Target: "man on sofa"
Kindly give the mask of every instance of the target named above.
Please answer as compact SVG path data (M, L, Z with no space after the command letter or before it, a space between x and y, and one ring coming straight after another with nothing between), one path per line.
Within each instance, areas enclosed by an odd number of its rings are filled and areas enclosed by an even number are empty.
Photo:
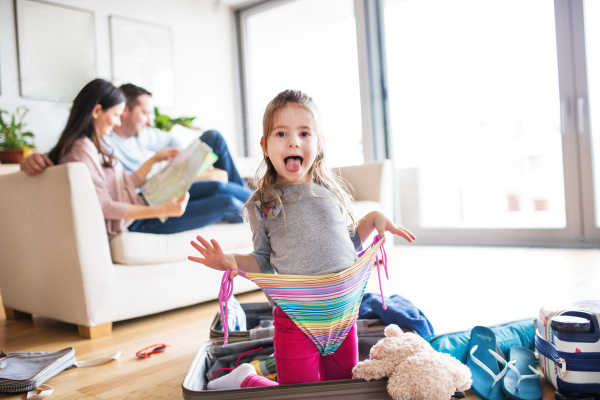
M121 116L121 126L115 126L113 132L103 138L107 147L113 150L115 156L123 165L127 173L131 174L140 168L154 152L158 152L169 147L181 149L182 145L172 134L156 129L152 129L154 122L154 107L152 95L149 91L132 84L124 84L120 88L126 98L126 106ZM215 130L208 130L201 135L200 139L212 148L219 158L213 167L227 172L229 182L234 182L246 187L245 182L240 176L234 164L225 141L221 134ZM30 177L42 172L48 166L53 165L52 161L45 155L38 153L33 153L21 162L21 169Z

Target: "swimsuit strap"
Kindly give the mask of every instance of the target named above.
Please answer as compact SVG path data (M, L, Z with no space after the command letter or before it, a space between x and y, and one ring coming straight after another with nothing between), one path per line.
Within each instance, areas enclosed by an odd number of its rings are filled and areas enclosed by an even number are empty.
M223 276L218 298L222 318L222 322L224 333L224 345L226 345L228 340L228 309L227 304L233 293L233 280L234 279L230 278L231 269L227 269ZM245 271L237 270L241 275L247 278Z
M222 322L224 333L224 345L226 345L228 341L228 317L227 304L233 293L233 279L230 277L231 269L227 269L223 276L218 298L222 318ZM383 243L377 250L375 262L377 266L378 276L383 309L387 309L384 298L381 282L379 259L379 253L381 253L381 259L387 280L389 277L387 267L387 255ZM366 252L378 243L381 239L380 235L376 235L372 243L363 251L358 254L358 258L362 257ZM247 277L246 272L238 269L238 273L245 278L251 280Z
M380 270L379 261L379 253L381 253L381 258L385 273L388 280L389 278L387 267L387 256L383 243L379 248L376 257L375 263L377 267L378 277L381 297L382 299L382 306L384 310L388 308L385 304L381 282ZM381 239L380 235L376 235L371 245L366 249L359 253L359 258L363 256L367 251L378 243Z
M387 255L383 243L379 248L377 252L376 259L375 263L377 267L378 277L379 284L382 301L382 306L384 310L387 309L384 298L383 293L381 281L380 271L379 258L379 252L382 256L382 262L384 269L386 277L389 281L389 277L387 267ZM370 247L374 246L380 240L380 236L376 235L373 242Z

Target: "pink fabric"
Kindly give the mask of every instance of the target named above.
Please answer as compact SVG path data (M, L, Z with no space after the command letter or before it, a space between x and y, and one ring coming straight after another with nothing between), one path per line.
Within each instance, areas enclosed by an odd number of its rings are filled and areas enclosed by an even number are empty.
M141 182L135 173L128 177L120 161L116 160L113 168L102 168L102 157L90 139L84 137L75 142L70 152L59 160L60 164L71 162L83 162L89 169L104 215L109 240L121 232L126 231L128 226L135 220L126 220L125 215L130 204L146 205L142 197L136 193L136 187L140 186Z
M358 364L358 341L355 323L346 337L334 354L322 356L312 340L278 307L273 311L275 328L274 339L274 352L277 369L277 379L279 384L305 383L321 381L352 379L352 369Z
M387 256L384 245L381 245L376 255L375 265L377 266L378 279L379 283L380 291L382 302L382 307L384 310L387 309L384 298L381 281L379 259L379 253L383 254L382 255L382 263L385 271L386 277L389 281L389 277L387 267ZM359 253L358 258L362 257L371 247L378 243L381 238L379 235L376 235L372 243L368 248L363 251Z
M227 304L233 293L233 279L230 277L231 269L227 269L224 274L222 280L220 289L218 297L219 304L222 317L224 334L224 345L228 345L228 311ZM237 269L239 274L247 279L245 271Z
M242 383L241 388L249 387L270 386L281 384L308 383L313 382L348 379L352 379L352 369L358 364L358 341L355 323L351 329L346 338L333 355L322 356L315 345L278 306L273 312L275 329L274 340L274 353L277 369L277 383L264 377L253 374L249 375Z
M250 374L249 376L245 378L241 385L241 388L262 387L267 386L276 386L279 384L263 376L258 375L254 374Z

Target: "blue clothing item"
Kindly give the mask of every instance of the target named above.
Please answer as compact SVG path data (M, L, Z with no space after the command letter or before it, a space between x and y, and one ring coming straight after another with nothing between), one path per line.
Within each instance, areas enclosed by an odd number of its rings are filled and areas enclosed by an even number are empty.
M222 221L233 223L239 223L243 222L241 211L245 203L253 192L246 187L233 182L224 183L215 181L202 181L194 183L190 189L190 197L185 213L180 217L170 217L163 223L158 219L144 219L135 221L129 226L128 231L161 234L176 233L199 228Z
M247 326L246 313L236 298L232 295L230 299L227 302L227 321L228 331L247 331Z
M229 182L233 182L243 186L247 187L246 183L240 176L237 170L230 154L225 140L219 132L215 130L209 130L200 136L200 139L214 150L212 151L220 158L212 165L216 168L224 170L228 173L228 178Z
M515 346L521 346L533 351L535 350L535 335L534 322L535 318L527 318L525 319L503 323L487 327L494 333L496 340L497 352L502 355L508 354L509 349ZM449 354L467 365L470 339L472 329L462 331L452 332L430 337L426 339L436 351Z
M385 296L386 311L382 307L381 295L376 293L365 293L359 311L359 319L371 319L380 318L386 324L395 324L400 327L415 330L422 338L427 338L434 334L434 330L430 322L424 314L408 300L401 296L397 295L393 295L390 297Z
M112 132L108 135L103 136L104 143L107 145L108 150L112 150L114 155L123 165L127 174L131 174L136 171L150 158L153 153L160 151L167 147L173 147L178 149L182 149L182 144L170 134L161 130L154 128L146 128L139 137L132 137L125 139Z

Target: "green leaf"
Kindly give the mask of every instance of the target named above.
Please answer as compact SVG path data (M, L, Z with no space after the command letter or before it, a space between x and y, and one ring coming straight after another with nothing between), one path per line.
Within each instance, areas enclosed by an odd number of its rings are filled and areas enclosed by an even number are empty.
M169 132L175 124L178 124L194 130L200 130L200 128L193 126L192 122L197 117L186 117L172 118L166 115L160 113L157 107L154 108L155 118L155 127L162 130Z
M19 106L13 114L5 110L0 109L0 147L10 149L19 149L25 147L25 146L34 147L33 139L36 136L30 131L23 132L23 128L27 125L22 121L29 110L26 106ZM7 119L2 118L3 113L7 115ZM10 123L6 122L10 119Z

